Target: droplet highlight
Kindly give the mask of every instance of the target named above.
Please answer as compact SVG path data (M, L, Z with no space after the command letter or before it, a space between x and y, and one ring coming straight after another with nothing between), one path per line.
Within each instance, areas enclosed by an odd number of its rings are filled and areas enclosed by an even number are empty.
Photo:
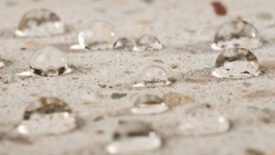
M214 41L211 47L218 50L223 49L236 48L240 48L253 49L259 47L263 44L263 40L260 36L256 28L251 24L245 21L241 20L238 20L230 22L224 24L220 26L215 35Z
M132 49L135 51L156 51L160 50L164 47L163 45L156 36L150 35L144 35L140 37L136 40L136 46Z
M169 80L167 72L162 68L163 67L152 65L154 66L150 66L144 69L141 76L142 76L142 80L138 82L137 82L132 86L135 87L146 87L150 88L157 87L168 86L172 84L172 81Z
M212 71L212 75L218 78L225 78L240 79L249 78L253 77L258 76L261 74L260 67L258 61L256 57L253 53L248 50L240 48L231 48L233 49L228 49L223 52L217 57L215 65L215 69Z
M180 134L186 136L207 136L225 133L225 132L229 131L230 127L230 121L225 117L220 115L210 114L208 115L191 115L184 117L179 126Z
M23 121L18 125L16 129L18 133L25 135L46 135L59 134L71 131L72 130L77 126L75 113L73 115L71 108L63 101L57 98L53 97L40 97L40 98L29 105L26 109L23 117Z
M64 24L56 13L50 10L46 9L35 9L25 13L21 19L17 29L15 31L15 35L19 37L45 37L59 35L65 33L66 30Z
M145 123L136 121L128 122L122 121L124 122L119 122L119 124L118 129L114 132L112 141L106 148L107 151L111 154L126 154L145 151L150 151L155 150L161 147L162 142L161 138L150 126Z
M86 49L95 50L100 50L111 49L116 39L116 32L114 26L104 21L96 21L85 26L78 34L78 44L73 45L72 44L71 49L76 50Z
M137 114L153 114L162 113L168 110L169 108L164 102L161 98L156 95L150 94L146 94L137 98L135 102L134 106L131 110L132 113Z

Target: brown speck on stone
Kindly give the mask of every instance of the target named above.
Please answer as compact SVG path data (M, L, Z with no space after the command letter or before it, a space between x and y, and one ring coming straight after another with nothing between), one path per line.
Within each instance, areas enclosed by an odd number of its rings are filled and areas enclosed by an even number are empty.
M127 93L112 93L111 96L112 99L119 99L127 96Z
M246 155L265 155L265 153L259 150L252 148L247 148L246 151Z
M138 20L137 23L143 25L148 25L152 24L152 20Z
M152 61L155 62L163 64L164 62L163 61L159 59L156 59Z
M97 130L96 133L97 134L99 135L104 134L104 131L102 130Z
M196 100L193 97L181 94L181 93L174 92L170 92L165 94L164 93L163 100L169 107L175 107L181 105L179 104L192 103Z
M101 116L97 116L92 120L95 122L96 122L100 121L104 119L104 116L100 115Z
M254 98L262 98L271 97L275 97L275 92L270 91L266 90L258 90L256 91L255 91L248 93L242 97L245 98L249 98L247 99Z
M248 82L243 82L242 85L247 88L248 86L249 88L252 84Z
M176 64L171 64L171 68L174 69L178 68L179 66Z
M212 5L214 10L217 15L221 16L225 16L227 14L227 10L225 6L225 4L224 6L221 2L217 1L214 1L213 3L212 1Z

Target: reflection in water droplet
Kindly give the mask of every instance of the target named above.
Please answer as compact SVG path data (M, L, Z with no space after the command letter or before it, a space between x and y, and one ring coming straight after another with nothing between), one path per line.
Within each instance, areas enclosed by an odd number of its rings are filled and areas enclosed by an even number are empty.
M136 152L145 151L155 150L161 147L161 143L162 143L160 136L150 127L146 124L142 122L139 122L135 121L133 122L120 122L119 126L117 130L113 135L113 140L106 148L107 151L111 154L120 154L124 153L127 154Z
M141 36L141 37L137 39L136 44L136 45L133 50L136 51L154 51L161 50L163 47L162 43L159 40L156 36L150 35L145 35Z
M15 35L21 37L44 37L57 35L65 33L66 30L64 25L61 21L59 16L55 13L49 10L45 9L35 9L37 10L32 10L26 13L25 13L20 22L18 27L15 31Z
M31 72L24 72L19 74L19 75L24 76L31 76L33 73L37 75L44 76L57 76L59 75L68 73L72 71L70 67L69 69L69 64L67 56L61 51L60 50L50 46L48 46L36 52L32 58L30 64Z
M124 49L133 50L134 46L135 48L136 42L134 38L128 38L122 37L124 38L118 38L115 42L113 46L113 49Z
M142 82L137 82L132 86L135 87L149 87L147 88L158 87L167 86L172 84L172 81L169 80L166 71L161 67L153 65L146 68L145 69L142 73Z
M248 50L239 48L235 49L229 49L221 53L218 57L215 64L216 68L212 71L212 75L218 78L230 78L237 79L248 78L258 76L261 74L260 68L256 57L253 53Z
M37 100L27 107L25 111L23 121L16 127L17 131L21 134L41 135L42 134L46 135L53 134L58 134L70 131L75 128L76 128L76 117L72 112L71 108L63 101L57 98L53 97L41 97L37 102Z
M190 115L186 117L183 118L182 122L179 126L180 132L182 135L189 136L206 136L210 135L219 134L226 132L230 129L230 121L226 118L222 116L218 115L214 115L208 114L210 115Z
M6 64L2 61L1 60L0 58L0 69L4 67L5 65Z
M104 21L97 21L89 24L81 30L78 34L78 43L77 45L73 45L72 44L71 49L79 50L87 48L87 49L96 50L101 50L108 49L112 48L112 46L116 38L116 34L114 26Z
M142 96L141 96L136 99L134 107L131 109L132 113L137 114L152 114L161 113L167 111L169 109L167 105L165 104L161 98L155 95L150 94L146 94Z
M263 44L263 41L260 37L256 28L251 24L247 22L240 20L236 20L238 21L234 21L221 25L220 27L216 33L212 47L214 49L219 49L238 48L242 48L251 49L259 47Z

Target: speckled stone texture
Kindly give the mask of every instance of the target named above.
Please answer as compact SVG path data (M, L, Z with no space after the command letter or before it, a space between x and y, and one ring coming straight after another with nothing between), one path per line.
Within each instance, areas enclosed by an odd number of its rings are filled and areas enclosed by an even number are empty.
M139 120L150 123L162 136L164 141L163 145L158 151L134 153L138 155L249 155L253 153L275 155L275 36L275 0L225 0L221 1L227 9L227 13L224 17L216 15L210 0L0 0L0 28L1 32L0 45L0 57L11 62L4 68L0 70L0 155L103 155L108 154L105 150L105 146L110 142L112 133L116 128L118 120ZM265 46L252 51L257 57L266 73L259 77L241 80L217 80L208 75L208 69L214 67L216 57L219 55L220 51L214 51L210 48L210 44L219 25L236 18L241 18L253 24L268 42ZM67 102L73 110L82 120L81 126L73 132L54 136L39 136L27 138L19 138L9 132L20 122L25 109L29 104L33 96L55 96ZM147 51L136 52L107 50L101 51L69 51L66 47L77 40L75 33L79 27L93 20L104 20L114 24L119 37L137 37L147 33L157 36L165 46L164 50L151 52ZM13 37L7 33L16 28L20 19L25 12L35 8L42 8L54 10L70 28L71 32L64 35L48 38L29 38L23 39ZM29 69L29 62L35 51L48 45L54 45L62 49L68 54L70 61L78 70L71 74L55 77L34 77L20 80L15 74ZM175 133L177 125L194 107L199 115L205 112L220 113L232 120L232 126L229 132L223 134L201 137L195 137L181 136ZM125 111L134 105L135 100L140 94L151 93L161 96L170 92L176 92L185 96L181 104L162 114L154 115L128 115ZM177 82L170 87L143 89L130 89L127 85L139 79L143 69L150 65L157 65L163 67L169 75L178 78ZM117 99L111 99L112 93L127 93L127 96ZM207 103L209 108L202 108ZM107 85L103 89L102 85Z

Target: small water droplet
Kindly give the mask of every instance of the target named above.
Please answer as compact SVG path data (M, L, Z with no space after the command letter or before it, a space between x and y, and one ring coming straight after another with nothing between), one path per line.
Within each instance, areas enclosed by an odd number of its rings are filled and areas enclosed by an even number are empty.
M131 110L132 113L137 114L152 114L161 113L167 111L169 108L164 102L161 98L156 95L148 94L144 94L146 95L141 96L136 99L134 107Z
M123 153L127 154L136 152L145 151L155 150L161 147L162 141L161 142L161 137L148 125L142 122L133 121L131 122L119 122L119 126L116 132L114 132L113 136L113 140L106 148L107 151L111 154L123 154Z
M228 49L221 53L218 57L216 61L215 66L216 68L212 71L212 75L218 78L225 78L240 79L253 77L258 76L261 74L260 67L257 60L256 56L251 52L248 50L240 48L234 48L232 49Z
M188 136L205 136L219 134L229 131L230 127L230 121L226 118L224 116L218 115L211 114L207 115L190 115L183 118L182 122L179 126L180 133L183 135Z
M132 49L135 51L157 51L162 49L163 47L163 45L156 36L150 35L144 35L142 36L136 40L136 46Z
M221 50L219 49L238 48L242 48L251 49L259 47L263 44L263 40L262 39L259 35L257 29L251 24L245 21L240 20L236 20L236 21L229 22L222 25L219 28L215 35L214 42L211 48Z
M115 42L113 46L113 49L124 49L133 50L136 45L136 40L133 38L129 38L121 37L123 38L118 38Z
M116 38L116 34L114 26L104 21L96 21L85 26L78 34L78 44L74 45L71 46L71 49L79 50L87 48L87 49L94 50L101 50L108 49L112 48L113 44L114 43Z
M18 75L25 76L30 76L33 74L35 74L41 76L57 76L63 74L65 74L71 72L71 68L69 68L69 64L67 56L60 50L56 48L49 46L47 47L46 47L37 51L32 58L30 64L31 71L21 73Z
M141 82L137 82L132 86L135 87L149 87L147 88L158 87L167 86L172 84L172 81L169 80L167 73L163 68L158 66L153 65L144 69L142 73L142 80Z
M63 101L57 98L53 97L41 97L37 100L36 100L26 108L23 118L23 121L18 125L16 129L18 133L25 135L39 135L44 134L42 135L57 134L64 133L72 130L77 127L76 126L76 117L72 112L71 108Z
M47 9L36 9L28 12L23 15L20 22L18 27L15 31L15 35L21 37L44 37L58 35L65 33L65 28L64 23L63 23L58 15L52 11Z

